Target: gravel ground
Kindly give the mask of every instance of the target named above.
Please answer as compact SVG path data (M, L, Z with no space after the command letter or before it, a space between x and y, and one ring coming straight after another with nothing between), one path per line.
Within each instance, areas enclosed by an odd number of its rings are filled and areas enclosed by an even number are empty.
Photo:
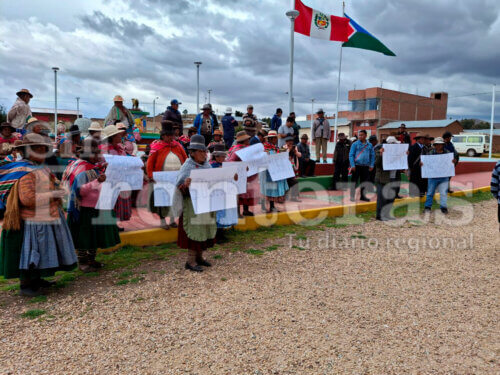
M499 282L498 265L500 245L495 203L492 199L475 205L473 223L458 226L423 224L407 224L400 228L393 228L373 221L363 225L309 232L310 249L301 250L306 242L295 237L291 250L287 238L272 242L280 245L278 249L260 256L239 252L235 253L216 251L224 257L214 260L214 267L203 274L194 274L181 270L183 258L141 266L148 272L140 283L117 286L105 275L96 278L79 280L68 290L52 293L41 306L29 304L19 299L0 308L0 373L23 374L323 374L352 373L356 374L447 373L460 374L499 373ZM47 309L45 318L32 320L20 318L19 314L33 307ZM341 246L348 246L341 239L351 241L347 248L332 248L332 237ZM456 244L437 244L438 238L454 239ZM370 238L370 246L360 246ZM417 250L415 240L422 241ZM160 269L166 272L151 272Z

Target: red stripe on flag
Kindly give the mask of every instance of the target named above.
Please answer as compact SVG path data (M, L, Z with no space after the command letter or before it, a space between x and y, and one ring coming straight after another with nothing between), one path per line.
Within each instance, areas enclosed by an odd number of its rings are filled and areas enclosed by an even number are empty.
M306 6L299 0L295 0L295 9L299 11L299 15L295 21L294 27L294 31L305 35L310 36L310 31L312 19L312 15L313 11L312 8Z
M331 31L330 40L344 42L348 41L349 37L349 19L344 17L340 17L331 15Z

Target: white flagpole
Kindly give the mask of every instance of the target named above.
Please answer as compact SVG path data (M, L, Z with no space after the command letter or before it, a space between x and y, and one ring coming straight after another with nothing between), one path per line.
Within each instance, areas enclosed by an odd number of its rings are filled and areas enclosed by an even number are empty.
M294 52L294 24L295 20L299 15L299 11L295 10L293 5L292 10L286 12L286 16L290 19L291 23L290 38L290 60L289 83L289 88L288 92L289 96L289 113L293 112L293 74Z
M339 105L340 87L341 77L342 55L342 42L340 45L339 63L338 78L337 86L336 99L336 112L335 116L334 135L334 140L333 138L334 146L334 152L337 142L338 121ZM344 15L345 8L345 4L343 1L342 8L342 18Z
M493 132L494 127L495 109L495 105L496 85L493 85L492 94L492 101L491 116L490 131L489 150L489 159L493 158L492 157L492 149L494 130Z

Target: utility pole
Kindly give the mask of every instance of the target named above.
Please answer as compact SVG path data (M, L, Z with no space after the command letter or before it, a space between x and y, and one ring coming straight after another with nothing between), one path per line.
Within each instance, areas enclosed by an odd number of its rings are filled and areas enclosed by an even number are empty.
M153 129L156 130L155 121L156 114L155 112L156 100L160 99L158 98L160 97L157 97L153 99Z
M208 90L208 103L211 103L211 95L212 89L208 89L207 92Z
M77 105L77 118L81 117L80 116L80 114L79 105L80 97L76 97Z
M52 69L54 72L54 99L55 97L54 106L54 136L57 137L57 124L58 120L57 109L57 73L59 69L59 67L53 67Z
M496 86L494 83L492 90L492 103L491 114L490 131L489 150L489 159L493 158L492 157L492 149L494 132L493 129L494 129L495 109L495 100L496 90Z
M299 16L300 12L294 9L286 12L286 16L290 19L291 23L290 36L290 59L289 82L289 113L293 112L293 74L294 52L294 27L295 19Z
M315 99L313 97L311 100L311 129L313 129L314 115L314 103Z

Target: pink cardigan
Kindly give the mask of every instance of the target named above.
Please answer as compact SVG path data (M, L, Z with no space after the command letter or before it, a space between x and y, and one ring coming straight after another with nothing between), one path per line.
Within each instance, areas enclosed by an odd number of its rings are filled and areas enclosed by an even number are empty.
M95 208L97 203L102 185L97 179L81 186L80 191L81 200L80 205L83 207L88 207Z

